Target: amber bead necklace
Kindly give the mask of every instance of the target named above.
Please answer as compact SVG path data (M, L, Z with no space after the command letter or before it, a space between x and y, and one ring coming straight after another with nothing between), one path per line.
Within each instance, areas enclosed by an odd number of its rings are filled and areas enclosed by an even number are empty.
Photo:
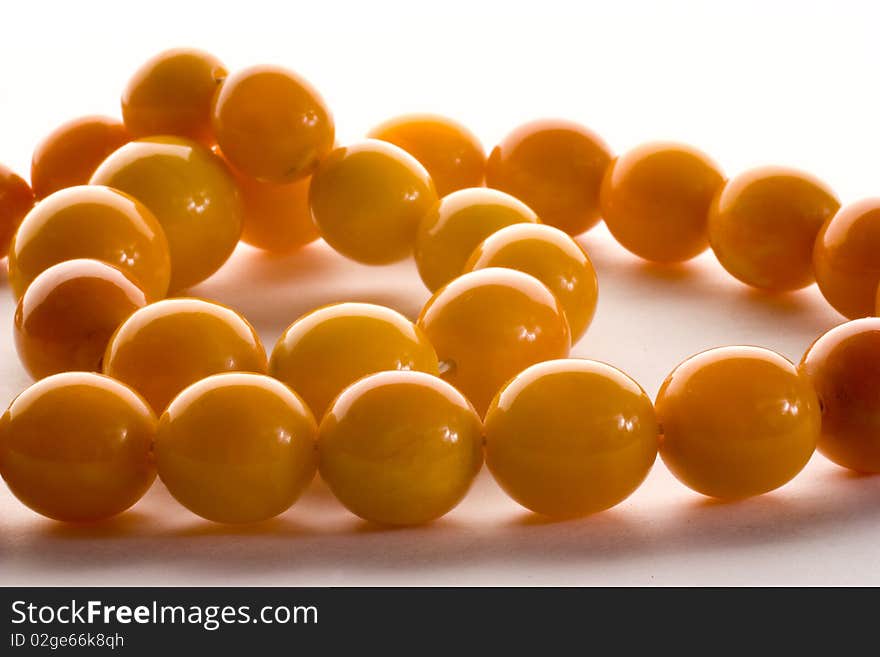
M501 488L524 508L560 519L600 512L624 501L644 480L659 455L677 480L703 495L733 500L773 491L797 476L817 449L832 461L857 472L880 473L880 318L874 318L880 273L880 199L842 206L828 185L800 171L764 166L728 179L714 160L692 147L671 143L647 143L616 156L598 135L571 120L546 119L521 125L486 154L477 136L452 119L410 114L380 124L363 141L337 146L333 115L309 82L281 66L257 66L229 72L219 59L202 51L181 49L161 53L139 68L122 94L122 120L83 116L56 129L35 148L30 183L0 166L0 247L7 251L10 287L18 300L14 333L20 360L36 382L14 399L0 420L0 472L13 494L32 510L56 520L79 522L106 519L135 505L158 476L180 504L205 519L226 523L261 522L288 510L318 473L344 506L367 521L396 525L423 524L445 515L463 499L484 462ZM769 349L747 346L720 347L693 355L670 372L653 402L635 380L607 363L569 357L572 344L588 333L598 298L598 281L588 254L575 238L601 221L625 250L659 264L682 263L711 248L723 268L742 283L776 294L816 283L829 304L850 319L814 341L798 365ZM320 237L341 255L364 264L386 264L412 257L431 296L414 321L380 304L342 303L317 308L292 322L268 354L250 323L231 307L180 295L221 268L240 240L265 251L292 252Z

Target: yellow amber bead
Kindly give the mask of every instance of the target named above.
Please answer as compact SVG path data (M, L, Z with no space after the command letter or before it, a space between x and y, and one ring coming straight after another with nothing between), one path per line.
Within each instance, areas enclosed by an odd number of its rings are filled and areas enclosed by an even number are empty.
M488 186L508 193L520 199L535 211L543 222L559 228L572 235L583 233L600 221L599 198L601 182L612 156L608 147L600 137L590 130L574 122L557 119L543 119L524 124L510 133L491 152L487 162L486 181Z
M656 411L662 430L660 454L667 467L682 483L702 494L719 498L734 499L762 494L780 487L800 472L814 452L820 433L820 409L816 395L806 377L799 375L793 364L776 352L756 347L737 346L717 348L700 353L683 362L666 378L657 396Z
M144 400L128 387L107 377L92 373L72 372L54 375L37 382L19 395L0 419L0 472L14 495L24 504L36 512L53 519L72 522L96 521L111 517L129 508L143 496L155 479L155 468L151 453L156 430L156 417Z
M437 200L436 191L428 173L418 161L400 148L380 140L367 140L359 143L336 149L324 159L312 178L309 196L312 216L323 238L342 255L365 264L388 264L411 255L419 221Z
M812 261L814 243L821 227L839 208L839 200L824 183L804 173L779 167L762 167L745 172L729 180L714 199L709 216L709 237L712 248L720 263L731 275L751 286L775 292L794 290L811 284L814 279Z
M472 254L464 268L466 272L489 267L501 267L519 270L533 276L546 285L555 296L563 308L570 327L573 344L583 336L593 318L598 298L598 284L596 274L588 255L574 239L562 231L551 226L534 224L517 224L500 229L482 241Z
M100 371L105 350L112 335L121 323L137 309L147 304L145 293L119 269L97 260L75 259L56 264L42 272L26 290L16 309L14 324L14 338L19 357L26 370L36 379L66 371Z
M10 285L19 299L29 285L42 271L55 264L72 259L89 258L106 262L122 270L140 286L151 300L162 298L167 292L171 275L171 262L165 234L156 217L145 205L127 194L107 187L90 185L63 189L45 198L26 215L13 240L8 261Z
M535 278L522 272L503 268L487 268L464 274L438 290L424 306L417 322L435 348L441 364L441 376L461 391L482 415L492 398L509 379L530 365L546 360L567 357L570 349L570 330L562 307L549 289Z
M486 154L478 138L463 125L445 117L426 114L412 114L393 118L375 127L368 133L368 137L389 142L411 154L426 168L436 187L438 195L442 197L456 190L481 186L484 182Z
M155 456L159 476L170 492L182 505L203 518L222 523L245 523L266 520L286 511L299 497L314 477L317 464L315 420L301 398L281 383L265 375L241 373L227 373L210 376L189 386L174 399L160 418L155 448Z
M223 162L206 147L194 141L176 137L156 137L132 142L114 152L99 166L91 180L92 184L106 185L126 192L149 208L161 224L168 239L172 265L170 289L172 293L188 288L210 276L228 259L239 240L242 228L242 207L239 189Z
M188 386L209 375L232 371L265 373L267 368L266 355L257 333L247 321L231 309L219 304L192 298L176 298L153 303L133 313L116 331L108 344L103 364L103 373L126 383L143 395L157 413L161 413L175 396Z
M650 471L657 455L658 429L652 402L636 382L622 372L606 364L588 360L559 359L533 365L516 376L494 399L486 415L486 463L497 482L513 499L532 511L552 517L573 517L599 512L620 503L635 491Z
M703 153L688 146L668 143L648 143L635 148L617 157L605 173L600 198L603 219L608 229L619 243L635 255L654 262L667 263L686 261L703 252L709 246L708 231L709 210L714 196L724 182L724 176L716 163Z
M400 313L382 306L364 303L341 303L320 308L303 316L286 329L275 346L269 364L269 373L299 393L319 420L334 399L347 386L366 375L385 370L414 370L439 374L437 355L424 333Z
M845 323L830 330L813 343L801 361L800 370L810 381L816 391L822 410L821 436L818 445L819 452L841 466L863 473L880 473L880 374L880 318L865 318Z
M441 517L455 507L465 495L482 464L482 425L478 416L466 399L450 385L428 373L396 371L373 374L348 387L336 400L319 426L319 444L320 474L338 499L351 511L365 520L388 525L410 525L426 523Z
M530 208L512 196L496 190L481 188L472 188L455 192L441 199L424 215L419 224L415 245L415 260L422 280L431 291L435 291L462 273L469 256L482 240L501 228L518 223L538 223L538 217Z

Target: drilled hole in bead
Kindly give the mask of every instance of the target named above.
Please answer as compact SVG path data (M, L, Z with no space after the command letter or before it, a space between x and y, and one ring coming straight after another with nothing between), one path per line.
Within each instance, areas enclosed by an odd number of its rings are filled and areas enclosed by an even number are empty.
M449 375L453 375L456 373L457 367L455 360L443 360L439 362L439 372L441 376Z

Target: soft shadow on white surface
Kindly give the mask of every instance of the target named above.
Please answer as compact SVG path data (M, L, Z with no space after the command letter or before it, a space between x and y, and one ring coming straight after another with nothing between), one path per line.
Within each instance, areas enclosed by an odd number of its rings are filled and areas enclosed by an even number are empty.
M773 494L734 504L712 503L678 485L659 461L647 481L630 499L612 511L582 520L552 523L533 516L505 497L484 471L462 505L434 526L385 530L360 521L341 508L319 480L286 515L256 526L228 527L202 521L175 503L159 481L135 508L113 521L91 526L68 526L42 519L21 506L6 489L0 491L0 583L32 585L73 584L339 585L352 584L569 584L880 583L880 552L875 547L880 521L880 478L855 477L817 456L795 481ZM765 344L796 360L814 337L842 320L813 288L776 297L751 291L726 275L708 253L682 267L660 267L644 264L615 245L602 226L582 238L600 275L600 303L595 322L573 353L607 361L627 371L653 395L667 372L679 361L702 348L735 343ZM427 296L411 261L377 269L350 263L318 242L297 255L274 258L243 246L218 275L190 292L235 306L254 323L270 348L277 335L302 312L333 301L360 300L384 303L414 317ZM0 334L5 402L27 384L15 357L7 320ZM3 290L0 316L12 317L11 294Z

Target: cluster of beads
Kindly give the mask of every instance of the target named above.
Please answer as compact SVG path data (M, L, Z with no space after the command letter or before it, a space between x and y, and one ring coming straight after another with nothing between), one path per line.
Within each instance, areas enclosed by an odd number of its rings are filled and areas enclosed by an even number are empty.
M374 128L366 140L337 148L333 118L321 96L296 73L268 65L229 73L213 55L189 49L159 54L137 71L122 95L122 122L90 116L62 125L35 149L30 184L0 167L0 248L8 252L9 282L18 300L14 335L22 364L37 381L14 400L0 420L0 473L20 501L48 518L93 522L133 506L158 476L181 505L216 522L256 522L284 512L319 473L345 507L368 521L417 525L443 516L463 498L484 461L500 486L522 506L550 517L571 517L603 511L626 499L645 479L658 454L676 478L699 493L729 500L762 494L789 482L817 449L839 465L863 472L880 472L880 319L874 319L880 275L880 199L843 206L823 183L795 170L758 168L728 180L711 158L687 146L655 142L615 157L598 135L575 123L546 119L518 127L486 156L480 141L464 127L440 116L404 116ZM711 247L724 269L746 284L771 291L794 290L816 281L829 303L851 319L816 340L797 367L774 351L755 347L724 347L697 354L674 369L653 402L634 380L608 364L568 356L591 323L598 296L596 273L576 237L601 220L625 249L655 263L683 262ZM412 256L431 295L415 322L384 306L347 302L319 308L292 322L268 356L254 328L234 310L211 301L175 296L211 275L228 259L239 240L273 252L293 251L320 237L348 259L380 265Z

